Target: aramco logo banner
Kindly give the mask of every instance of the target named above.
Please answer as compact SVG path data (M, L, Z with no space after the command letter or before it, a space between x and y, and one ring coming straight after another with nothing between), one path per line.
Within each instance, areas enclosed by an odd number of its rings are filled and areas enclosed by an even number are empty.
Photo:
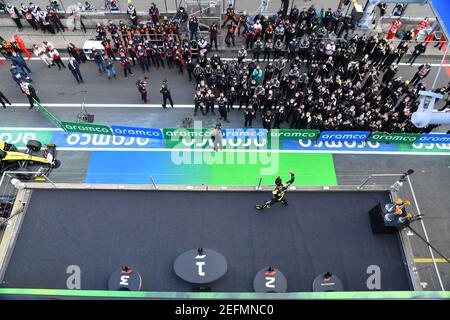
M377 132L373 132L367 140L368 141L372 142L387 143L399 143L412 144L422 136L420 134L400 133L391 133Z
M182 148L186 149L212 149L213 144L209 134L205 132L201 133L204 138L198 139L185 137L185 133L181 135L169 133L168 136L175 136L180 138L173 143L159 138L163 133L164 129L154 129L159 131L149 131L140 137L130 136L95 134L76 132L66 132L62 129L56 128L0 128L0 140L13 144L20 148L25 148L28 140L38 140L44 143L53 143L63 150L137 150ZM257 129L247 134L244 129L224 129L222 132L224 149L240 149L273 150L312 151L336 153L347 152L356 153L360 152L367 153L392 152L413 153L429 153L450 154L450 135L444 134L424 134L412 143L389 143L366 141L359 142L351 141L331 141L288 139L281 141L278 145L267 139L267 132L263 129ZM158 138L149 138L148 136L157 136Z

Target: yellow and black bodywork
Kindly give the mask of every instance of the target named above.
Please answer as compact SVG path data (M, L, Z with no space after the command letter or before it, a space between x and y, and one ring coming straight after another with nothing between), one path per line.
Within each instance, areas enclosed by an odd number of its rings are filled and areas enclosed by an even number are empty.
M52 144L45 144L42 152L41 147L41 143L35 140L28 141L27 146L27 150L24 152L19 152L15 146L4 141L0 140L0 173L8 171L13 171L22 172L17 174L18 177L29 179L38 177L40 175L33 173L38 172L41 174L48 174L52 168L56 168L59 167L60 163L55 157L56 153L56 145Z

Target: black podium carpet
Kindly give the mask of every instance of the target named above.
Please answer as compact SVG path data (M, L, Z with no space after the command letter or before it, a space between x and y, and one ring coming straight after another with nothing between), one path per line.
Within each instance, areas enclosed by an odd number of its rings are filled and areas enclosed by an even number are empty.
M1 287L28 288L66 288L67 266L78 265L81 270L81 289L107 290L109 276L117 268L124 265L132 266L142 274L142 291L192 291L193 286L179 279L173 271L173 263L178 255L190 249L200 247L215 249L226 257L228 264L227 274L211 286L211 291L236 292L253 292L252 282L255 275L261 268L272 265L281 270L288 279L288 292L311 291L313 279L322 272L331 271L339 276L346 290L367 290L367 268L373 264L381 268L381 290L410 290L407 272L404 265L400 243L396 234L372 234L367 212L379 202L385 203L388 199L387 193L367 192L291 192L287 194L288 207L277 205L259 214L253 206L270 197L270 192L211 192L143 191L35 190Z

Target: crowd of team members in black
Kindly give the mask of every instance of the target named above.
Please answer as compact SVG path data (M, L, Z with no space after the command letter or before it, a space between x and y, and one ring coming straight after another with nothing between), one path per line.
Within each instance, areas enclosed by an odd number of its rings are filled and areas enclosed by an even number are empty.
M411 32L407 32L398 46L376 36L354 36L347 40L348 34L352 27L351 19L329 9L320 21L313 6L300 12L294 7L287 17L276 16L269 19L263 16L256 16L254 21L263 27L255 33L255 28L249 26L245 34L246 46L239 49L237 58L230 62L222 61L216 53L209 59L200 55L198 61L187 64L190 79L192 74L197 82L197 89L194 97L195 115L200 109L205 116L210 110L214 113L214 105L218 104L221 118L227 120L227 113L235 106L244 107L245 127L252 126L252 121L260 114L264 129L279 128L286 122L285 127L300 129L382 131L395 132L429 132L433 126L418 130L410 121L412 113L416 111L419 104L419 91L426 88L420 81L429 73L429 65L422 65L411 83L397 75L397 64L408 51L409 41L412 37ZM425 43L417 44L408 62L413 63L418 56L425 51ZM258 64L261 53L265 53L262 61L270 61L264 70ZM336 42L324 39L331 33L341 36ZM253 49L253 59L246 63L247 52L249 48ZM450 87L435 90L443 93L449 93ZM233 12L230 8L228 21L234 21ZM239 32L241 18L237 21Z
M410 121L411 114L417 109L419 102L419 91L426 88L420 81L424 76L417 77L412 83L397 75L397 64L407 52L412 35L408 31L397 46L376 36L348 36L354 25L350 17L344 17L340 10L317 13L313 6L300 12L294 5L289 14L283 15L282 11L271 17L259 14L254 17L252 26L247 23L246 12L237 18L231 6L227 12L227 17L222 27L228 22L228 33L233 28L233 38L236 31L233 22L237 24L239 33L243 25L246 45L239 49L237 59L225 62L216 54L208 58L219 29L215 24L211 26L209 45L203 37L196 43L198 52L193 57L192 42L181 38L178 25L165 17L159 21L159 13L151 15L150 21L146 23L134 21L131 27L122 22L117 26L110 21L106 27L99 24L97 28L98 37L103 40L107 55L114 59L114 52L111 45L112 40L119 54L124 71L128 69L131 62L140 64L143 72L148 71L151 64L161 67L177 65L181 74L187 69L190 80L196 79L197 87L194 98L196 116L199 110L205 115L210 111L215 114L214 105L217 104L221 119L228 121L226 114L237 106L244 109L245 127L250 126L259 113L265 129L284 127L327 130L358 130L404 132L427 132L433 128L418 129ZM408 62L412 63L426 48L425 43L419 43L415 48ZM261 53L268 64L263 68L258 65ZM197 30L189 29L190 37L198 39ZM253 59L247 59L247 49L252 49ZM448 93L450 88L442 88L435 91ZM334 41L327 38L330 34L339 37ZM194 17L190 17L197 26L199 21ZM111 41L106 36L107 30L111 34ZM226 41L231 39L227 33Z

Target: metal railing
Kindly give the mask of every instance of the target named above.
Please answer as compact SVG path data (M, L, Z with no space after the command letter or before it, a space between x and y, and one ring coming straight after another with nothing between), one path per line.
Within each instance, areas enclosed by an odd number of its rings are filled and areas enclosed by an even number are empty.
M0 242L3 237L4 226L7 225L10 220L23 211L23 204L16 212L12 212L12 208L14 204L17 194L19 190L25 188L25 185L22 180L25 178L35 179L40 178L44 178L48 182L55 188L57 188L57 186L53 181L49 179L47 175L39 171L4 171L0 179L0 201L5 209L3 212L0 212Z
M125 173L115 172L96 172L85 176L78 171L64 171L60 172L56 170L52 172L51 180L46 176L42 177L55 188L58 188L60 184L67 184L71 183L88 185L105 184L136 185L149 185L154 189L164 189L165 186L172 187L176 186L180 189L189 187L198 188L203 186L207 186L211 189L219 188L223 186L231 188L251 188L255 190L267 190L273 187L275 176L279 173L267 174L241 173L237 176L225 173L217 173L213 176L199 172L193 172L182 174L177 173L151 172L129 172ZM363 173L325 174L319 173L315 174L296 172L296 181L301 185L296 187L297 183L294 183L293 187L298 190L337 190L342 189L354 191L375 190L373 189L391 191L395 183L403 175L399 173L373 174ZM224 151L224 163L228 161L226 153ZM281 176L288 176L288 172L281 172ZM10 172L6 175L14 174L14 172ZM214 178L214 183L211 182L211 178ZM239 161L237 158L232 160Z
M445 289L439 269L436 262L436 258L435 254L441 255L440 251L436 251L436 249L430 241L427 229L423 218L416 220L419 224L420 229L412 228L406 233L410 236L415 235L422 239L420 241L416 240L415 247L417 244L425 246L429 253L431 258L431 263L430 265L418 268L414 263L411 271L420 278L422 273L423 274L427 273L431 277L435 275L441 291L445 291ZM418 203L411 178L408 175L401 187L396 190L393 190L392 195L393 198L399 197L403 199L407 199L411 201L410 212L413 216L423 216ZM448 259L444 257L444 259Z
M377 178L383 178L388 177L389 180L391 180L395 177L399 177L402 175L400 174L371 174L361 182L361 184L357 186L358 191L359 190L363 190L366 185L370 183L368 182L372 182ZM390 185L393 186L393 184Z
M112 8L109 0L88 0L89 4L93 5L92 11L83 11L86 12L96 12L100 13L104 12L117 13L127 13L128 0L115 0L118 10L112 10ZM164 12L176 11L180 5L183 0L179 1L175 0L154 0L154 1L159 9L164 9ZM58 0L60 7L58 12L64 13L68 13L70 10L70 8L78 4L78 2L82 3L84 8L84 1L72 0ZM136 8L138 14L148 13L151 2L143 1L138 1L134 0L136 1L132 1ZM34 1L40 6L42 1ZM40 8L45 7L45 5Z
M6 188L4 189L0 189L4 191L0 194L5 196L6 189L10 183L14 186L13 182L12 184L12 179L15 179L22 183L23 181L19 179L34 179L42 177L47 181L51 183L55 188L57 187L55 183L51 180L49 179L47 175L39 171L22 171L18 170L16 171L7 171L3 172L2 176L0 179L0 188ZM10 179L9 183L4 183L5 181L5 177L7 177Z

